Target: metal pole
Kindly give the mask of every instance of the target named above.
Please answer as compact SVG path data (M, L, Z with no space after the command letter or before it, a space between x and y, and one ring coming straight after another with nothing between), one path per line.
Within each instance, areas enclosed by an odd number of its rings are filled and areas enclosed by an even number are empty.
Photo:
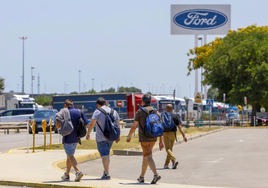
M247 127L249 127L248 115L247 106L246 109L246 113L247 123Z
M254 127L256 126L255 123L256 125L255 115L254 117Z
M204 88L204 99L207 99L207 86L205 83ZM204 44L208 43L207 42L207 35L204 35Z
M32 99L33 97L33 71L34 67L31 67L31 85L32 89L31 87L32 93Z
M27 153L29 153L29 125L30 127L29 123L30 125L30 120L28 120L27 123Z
M50 150L52 150L52 118L50 116L50 126L49 124L50 128Z
M242 127L243 125L243 106L242 108Z
M81 70L79 70L79 95L80 93L81 81Z
M24 40L25 40L29 37L19 37L22 41L22 93L24 93Z
M209 128L211 125L211 107L209 107Z
M195 72L195 91L197 94L198 90L198 69L196 69ZM195 47L198 47L198 36L196 33L195 38Z

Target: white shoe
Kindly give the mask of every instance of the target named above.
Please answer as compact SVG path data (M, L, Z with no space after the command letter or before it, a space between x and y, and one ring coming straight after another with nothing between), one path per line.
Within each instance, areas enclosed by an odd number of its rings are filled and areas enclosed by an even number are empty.
M76 172L75 176L76 175L75 181L80 181L83 176L83 173L81 172Z

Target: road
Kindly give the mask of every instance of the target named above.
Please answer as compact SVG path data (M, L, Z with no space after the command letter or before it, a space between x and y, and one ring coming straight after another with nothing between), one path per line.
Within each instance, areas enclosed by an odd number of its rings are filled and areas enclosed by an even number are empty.
M162 176L161 182L177 184L181 184L209 186L235 187L246 188L267 188L268 180L267 181L268 151L268 141L267 137L268 133L268 129L230 129L215 133L196 139L192 140L187 143L179 144L174 147L174 153L180 163L177 170L169 169L164 171L163 167L166 153L163 151L158 151L153 154L159 174ZM128 179L135 179L140 175L141 162L142 156L112 156L111 159L110 173L113 178ZM99 177L102 175L103 169L100 158L99 160L89 161L79 165L80 170L86 174ZM148 182L151 181L153 175L151 171L148 170L144 180Z
M21 128L20 133L16 133L16 131L14 130L10 130L10 134L4 134L4 130L0 130L0 153L7 153L9 150L17 148L26 147L27 147L27 131ZM44 143L44 137L43 132L39 132L35 137L35 145L43 145ZM61 135L59 134L52 133L52 143L61 143ZM124 128L120 130L122 135L127 135L130 129L131 128ZM29 145L32 146L33 144L33 135L31 134L29 134ZM48 144L50 143L50 139L49 134L48 132L46 138L46 143ZM90 139L95 139L95 134L92 130L90 137L92 138ZM83 140L86 138L84 137L82 140ZM136 132L137 134L137 129Z

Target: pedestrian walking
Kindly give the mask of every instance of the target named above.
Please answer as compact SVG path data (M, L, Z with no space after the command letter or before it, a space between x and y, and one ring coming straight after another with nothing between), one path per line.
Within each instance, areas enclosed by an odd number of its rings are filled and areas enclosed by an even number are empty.
M96 136L97 148L101 156L104 170L103 175L100 179L110 180L111 178L110 171L109 173L110 158L109 154L114 141L117 143L120 141L120 126L119 117L117 112L106 105L106 100L102 97L100 97L96 102L96 108L97 108L94 112L90 123L86 137L87 140L91 139L90 138L90 134L95 125L96 124L97 124L96 129ZM114 137L113 133L116 133L116 138ZM113 126L111 127L109 129L109 126ZM112 137L115 138L115 139L112 139ZM113 120L113 122L110 121Z
M161 178L156 169L155 163L152 156L152 150L157 140L157 137L150 137L146 136L145 131L146 124L148 113L145 112L156 113L158 117L155 117L155 119L159 119L159 122L161 119L160 115L151 105L151 97L149 94L145 94L142 98L142 104L143 108L139 109L135 115L134 122L130 130L126 140L126 141L130 143L132 134L134 133L138 125L139 125L139 130L138 128L139 136L139 141L141 145L143 153L142 167L140 177L136 180L139 182L144 183L144 177L148 166L149 166L154 174L153 181L152 179L151 184L156 184ZM163 140L163 136L160 136L159 147L161 151L164 147ZM161 127L162 123L160 122Z
M172 112L173 111L173 107L172 104L168 104L165 109L165 112L162 113L161 116L163 122L164 130L164 139L165 149L167 153L167 155L166 160L164 165L164 169L169 169L169 164L171 160L172 164L172 169L176 169L179 163L176 159L172 151L173 151L174 141L175 143L176 138L177 126L181 133L185 142L187 142L187 139L183 130L182 131L181 122L179 115Z
M75 181L80 181L83 176L83 174L79 169L77 165L77 162L74 156L75 150L78 142L80 142L80 138L78 138L77 128L80 117L80 111L74 107L72 100L68 99L64 102L64 109L57 113L55 118L56 122L56 126L58 129L60 128L65 130L63 126L68 126L72 127L72 129L68 135L63 136L62 141L64 149L67 155L66 167L66 171L62 177L61 176L62 180L70 180L70 173L71 167L73 167L76 173L75 174ZM81 117L82 117L84 121L86 126L89 124L88 120L83 112L81 112ZM62 133L61 129L59 133Z

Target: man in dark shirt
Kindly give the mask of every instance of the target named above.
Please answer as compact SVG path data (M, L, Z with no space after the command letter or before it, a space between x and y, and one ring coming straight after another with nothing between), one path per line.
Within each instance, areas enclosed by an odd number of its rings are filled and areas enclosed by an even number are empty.
M147 113L140 109L139 109L135 115L134 122L128 135L126 141L130 143L131 137L131 136L135 131L139 123L139 141L141 145L143 152L143 158L141 175L140 176L137 180L142 183L144 182L144 178L148 165L149 165L154 174L153 180L152 180L151 184L154 184L162 178L158 174L156 168L155 163L152 157L152 150L157 140L157 137L151 138L146 137L141 127L145 128L146 116L147 118ZM154 109L151 105L151 96L147 94L144 94L142 98L142 106L149 111ZM163 136L161 136L160 138L159 147L161 151L164 147L163 140ZM160 114L158 114L160 120Z
M67 136L63 136L62 142L66 153L67 154L66 169L67 167L66 171L62 177L61 176L62 180L70 180L69 174L72 166L76 172L76 176L75 181L80 181L81 177L82 179L83 174L78 168L76 159L75 159L74 155L77 144L79 142L79 138L77 136L77 128L80 117L80 113L78 109L74 108L74 106L72 100L68 99L67 99L64 104L64 108L68 108L70 115L71 121L74 128L72 132L68 135ZM86 125L87 126L89 122L84 113L82 111L81 113L82 117ZM57 128L60 128L60 122L56 122L58 123L56 124Z
M170 131L172 132L164 132L164 141L165 147L167 154L166 160L165 162L164 169L169 169L169 164L171 160L172 162L172 169L176 169L178 164L178 160L177 162L176 159L172 151L174 143L176 139L176 134L174 134L174 131ZM173 106L170 104L168 104L165 109L166 112L170 113L175 124L178 128L182 135L185 142L187 142L187 137L186 139L185 134L183 130L182 131L181 122L179 116L176 114L172 113L173 109Z

